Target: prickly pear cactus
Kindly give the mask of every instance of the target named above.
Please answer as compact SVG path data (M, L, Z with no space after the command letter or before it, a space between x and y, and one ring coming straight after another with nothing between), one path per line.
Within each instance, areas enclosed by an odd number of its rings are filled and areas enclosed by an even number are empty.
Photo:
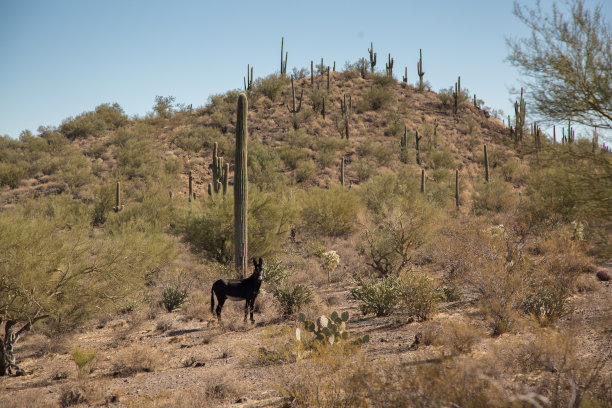
M306 316L301 312L298 316L298 320L304 325L303 331L310 332L315 335L315 340L323 344L332 344L344 340L348 340L349 333L346 329L346 323L349 318L349 313L345 311L340 315L334 311L329 318L323 315L318 318L316 322L306 320ZM369 341L369 335L366 335L354 341L354 343L359 345ZM296 332L296 339L302 343L301 329L297 327Z

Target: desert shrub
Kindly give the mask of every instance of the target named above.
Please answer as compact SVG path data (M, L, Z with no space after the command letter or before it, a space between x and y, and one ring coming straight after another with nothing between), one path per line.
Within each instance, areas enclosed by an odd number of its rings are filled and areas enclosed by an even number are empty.
M370 67L370 63L364 58L362 58L357 61L353 63L347 61L344 66L344 68L340 75L341 79L344 81L348 81L361 76L361 73L364 72L369 73Z
M433 279L427 275L422 273L416 273L410 270L400 274L399 287L400 297L402 304L406 309L406 311L420 320L426 320L437 312L437 303L441 300L441 296Z
M378 86L374 86L364 93L356 106L357 113L362 113L368 111L376 111L390 106L393 102L395 97L393 91L387 87Z
M394 149L389 145L378 142L373 141L366 139L357 147L357 151L361 157L374 157L380 165L385 166L389 164L392 158L394 153Z
M26 163L17 164L0 162L0 186L8 186L11 188L16 188L20 182L26 175L25 167Z
M374 73L371 77L374 84L374 85L382 87L389 87L397 83L397 81L392 77L378 73Z
M75 347L70 353L73 360L81 372L87 373L91 373L93 370L97 353L94 349L86 349L79 347Z
M292 74L294 79L297 80L305 78L309 76L310 69L306 67L298 68L293 66L292 70Z
M59 400L59 405L61 408L65 408L77 405L84 403L88 401L87 395L87 391L81 387L69 386L65 385L61 390Z
M126 377L134 375L140 372L153 372L160 368L161 368L164 357L161 352L154 348L146 346L136 346L121 350L113 360L111 369L114 376L122 377Z
M452 153L448 150L444 149L442 150L434 150L429 153L428 158L428 164L431 168L436 170L441 169L456 169L456 163Z
M295 330L288 326L271 325L266 327L259 336L261 346L249 353L248 360L249 365L257 367L262 366L266 366L289 363L293 363L297 360L298 354L297 345L295 339Z
M366 263L376 272L381 275L396 274L407 266L415 252L426 240L429 232L428 221L431 213L426 205L420 202L405 202L394 207L384 206L365 229L364 236L363 252L366 257Z
M333 137L318 137L315 141L316 145L316 149L320 152L330 153L334 153L342 151L348 144L348 141L345 139L341 139Z
M293 284L283 281L273 289L273 295L279 305L280 311L283 316L290 316L300 311L305 306L309 304L313 301L313 290L309 287L303 284Z
M371 161L364 159L360 159L353 163L352 167L354 168L359 182L364 182L371 178L376 172L378 168L375 164L371 163Z
M323 99L326 98L326 108L329 112L330 101L329 97L325 89L318 88L313 90L310 95L312 106L313 111L318 112L322 110L323 103Z
M361 312L365 315L372 313L378 316L385 316L391 313L394 307L399 303L401 294L401 281L396 276L388 276L379 280L373 276L366 278L357 278L356 282L358 287L351 289L350 293L353 298L363 302L358 305Z
M63 121L59 128L59 132L67 138L73 140L80 138L86 138L90 136L98 135L106 129L106 125L103 119L99 118L95 113L91 112L87 113L84 113L74 118L71 117Z
M392 174L381 174L372 178L360 188L360 195L366 206L373 214L381 213L385 207L393 207L395 202L404 197L415 197L419 190L418 182L416 177L410 177L405 172L398 175Z
M565 288L556 287L550 284L546 286L542 286L527 294L523 300L521 306L523 312L536 318L541 325L546 325L555 321L569 313L568 308L566 304L567 292Z
M272 293L279 306L280 311L283 316L289 316L297 312L302 308L312 302L314 293L311 288L305 285L291 283L289 280L291 273L285 269L281 261L273 259L264 265L264 279L271 287Z
M340 187L333 187L328 190L315 187L305 193L301 215L303 223L303 227L313 232L331 236L341 236L346 235L353 231L356 227L356 218L360 207L358 199L356 195L353 191L344 189Z
M294 170L298 167L298 163L308 158L308 153L304 149L290 145L291 144L286 144L281 147L279 155L282 161L284 162L286 166L293 170Z
M452 106L453 104L453 98L454 88L450 87L446 89L440 89L437 94L438 98L443 106Z
M523 256L519 249L526 236L511 225L492 227L474 222L460 222L456 224L450 222L436 233L440 242L434 249L434 258L448 272L450 276L463 284L477 296L479 307L493 335L498 335L511 330L520 316L520 308L532 278L533 271L537 269L530 257Z
M189 211L178 215L176 230L190 244L193 251L204 254L221 263L226 264L232 261L233 251L233 194L229 191L224 199L202 200L199 207L192 205ZM287 236L295 215L293 203L282 197L254 190L249 193L248 215L249 219L248 239L249 245L249 257L268 257L279 251L283 238Z
M519 171L519 164L514 160L507 160L501 167L501 173L505 181L510 182L514 181L518 175Z
M507 183L493 179L488 183L481 183L476 185L472 196L473 202L473 211L478 215L484 214L490 212L494 213L507 212L516 206L516 199L513 194L511 187Z
M190 152L197 152L205 147L212 148L212 147L216 141L220 146L220 156L225 151L229 150L227 146L228 145L227 138L224 137L219 129L215 127L203 126L205 127L200 127L184 129L178 132L173 141L176 146Z
M312 159L307 159L305 160L301 160L297 163L295 175L297 183L307 182L313 180L316 175L316 165Z
M96 107L95 110L96 115L105 122L108 128L117 128L122 126L127 123L128 119L120 105L116 103L111 104L102 104Z
M280 157L276 150L268 147L253 140L248 147L248 171L249 181L257 186L261 189L274 185L281 177L279 171Z
M156 114L158 118L168 118L174 111L174 105L176 97L171 96L164 97L157 95L154 100L155 102L153 109Z
M264 263L263 267L263 271L264 281L269 284L273 287L277 286L287 279L290 275L288 271L284 267L281 261L275 258L272 258Z
M435 342L449 348L452 354L456 355L470 352L473 346L478 340L480 337L480 332L477 328L470 324L462 321L449 321L443 325L440 331L440 338Z
M75 152L67 156L58 171L58 179L66 183L71 191L86 184L92 179L92 174L90 162L87 158L78 152Z
M508 161L509 155L507 150L496 148L492 148L494 149L489 149L487 153L487 157L489 164L491 168L501 167ZM484 165L484 152L482 155L482 162Z
M277 74L271 74L264 78L256 78L254 85L254 93L265 96L275 103L281 94L283 89L288 82L290 82L290 78L285 76L281 76Z
M187 298L188 293L186 289L176 286L168 286L163 290L162 295L162 303L167 311L170 312L178 308L184 303Z
M160 146L153 134L153 128L145 124L137 126L130 130L120 129L116 134L113 141L117 146L117 160L120 173L128 178L139 178L147 180L156 179L162 174L161 171L163 169L159 152Z

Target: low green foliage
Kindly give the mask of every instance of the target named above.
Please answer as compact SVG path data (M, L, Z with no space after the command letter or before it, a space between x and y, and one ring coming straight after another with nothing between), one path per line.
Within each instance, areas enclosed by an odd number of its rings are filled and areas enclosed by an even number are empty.
M385 86L373 86L363 94L362 98L357 102L356 109L359 114L367 111L377 111L389 107L394 102L395 98L394 91Z
M508 212L516 206L516 197L515 197L511 187L505 182L494 179L489 183L480 183L476 185L472 196L473 202L473 211L478 215L484 214L489 212L496 213Z
M406 271L400 275L400 295L402 304L406 307L406 311L420 320L426 320L437 312L437 304L442 298L441 294L438 289L433 279L424 273L416 273L412 271Z
M316 187L311 188L307 193L304 193L301 215L303 223L303 227L315 233L319 233L329 236L344 236L355 230L356 226L356 218L360 207L358 199L356 195L353 191L334 186L329 189L323 189Z
M566 303L568 295L566 289L556 287L552 285L538 287L534 292L528 294L523 300L521 307L523 312L534 317L543 325L549 324L570 313Z
M254 93L265 96L271 100L271 101L276 102L280 96L284 87L290 82L290 78L286 76L281 76L277 74L272 74L262 78L256 78L254 85Z
M184 303L187 298L188 294L186 289L176 286L167 286L162 293L162 303L167 311L170 312L178 308Z
M97 355L96 350L92 349L87 349L79 347L75 347L75 348L71 350L71 355L73 360L79 369L79 370L83 372L90 373L93 369L94 361Z
M285 280L273 288L273 295L279 305L281 314L284 316L289 316L294 314L313 301L313 290L309 287L303 284L291 284Z
M375 276L371 276L365 279L361 278L357 278L357 287L350 290L352 297L362 302L359 306L360 311L365 315L372 313L378 316L385 316L391 313L395 306L399 303L401 294L401 281L395 276L388 276L379 280Z

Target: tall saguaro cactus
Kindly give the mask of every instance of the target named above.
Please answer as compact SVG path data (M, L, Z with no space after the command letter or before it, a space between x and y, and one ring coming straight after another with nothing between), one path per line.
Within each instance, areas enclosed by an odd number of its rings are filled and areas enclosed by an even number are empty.
M417 63L417 73L419 77L419 88L418 88L421 92L424 88L423 79L424 74L425 74L422 69L422 51L420 48L419 53L419 60Z
M284 41L284 37L282 37L281 44L281 53L280 72L281 76L283 76L283 78L286 74L287 62L288 53L289 52L285 53L285 57L283 61L283 53Z
M247 153L247 142L248 138L247 123L248 102L245 94L241 93L238 98L237 107L236 138L234 190L234 248L235 268L237 273L242 277L246 276L247 270L248 246L248 225L247 221L248 205Z
M488 184L490 180L489 177L489 165L487 151L487 147L485 143L484 148L484 156L485 174L485 179Z
M376 54L373 50L373 44L371 41L371 46L368 50L370 58L371 71L373 74L374 70L374 66L376 65L376 59L377 55Z

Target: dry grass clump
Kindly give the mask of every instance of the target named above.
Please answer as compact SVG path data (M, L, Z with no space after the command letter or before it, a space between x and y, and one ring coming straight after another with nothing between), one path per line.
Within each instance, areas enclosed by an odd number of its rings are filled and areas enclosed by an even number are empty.
M146 346L133 346L120 351L114 359L111 370L114 376L124 377L131 376L140 372L152 372L157 370L162 367L164 358L161 352L154 348Z
M550 406L594 407L610 407L603 401L611 401L612 389L610 385L610 374L602 375L601 369L609 356L603 355L592 357L579 357L580 351L573 333L559 332L548 328L539 330L518 342L505 344L498 347L493 353L497 359L501 359L503 364L508 370L525 374L531 377L537 375L538 380L534 391L548 400Z
M369 359L357 349L342 344L319 349L311 358L300 363L297 376L292 383L281 387L281 393L292 401L292 406L303 407L338 407L342 406L359 407L384 406L405 407L464 406L469 407L512 406L511 402L493 379L493 373L488 373L487 367L473 363L449 360L443 364L435 363L420 364L416 366L403 366L396 363L373 361Z

